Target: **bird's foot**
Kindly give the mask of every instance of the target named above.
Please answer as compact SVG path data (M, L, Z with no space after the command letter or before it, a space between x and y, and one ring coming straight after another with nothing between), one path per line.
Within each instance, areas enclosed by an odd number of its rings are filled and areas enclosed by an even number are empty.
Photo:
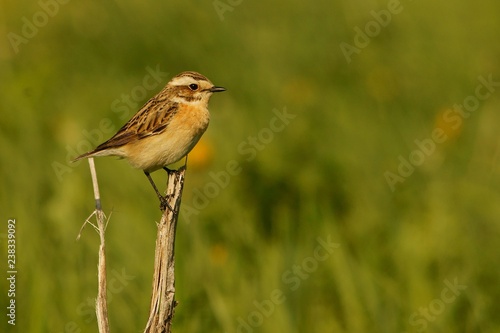
M168 208L171 212L175 213L175 210L172 208L168 202L168 199L169 195L165 195L167 196L159 196L160 202L160 209L162 212L166 210Z

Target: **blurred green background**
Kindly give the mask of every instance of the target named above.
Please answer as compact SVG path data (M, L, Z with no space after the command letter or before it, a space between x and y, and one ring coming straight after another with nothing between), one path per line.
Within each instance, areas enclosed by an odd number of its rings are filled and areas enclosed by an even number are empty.
M6 268L7 219L17 219L17 326L8 325L3 311L0 331L25 332L97 332L92 301L96 296L98 236L91 227L85 228L79 241L75 239L83 222L93 210L93 195L87 163L69 164L69 159L107 139L173 76L184 70L197 70L228 91L211 97L211 124L202 141L190 156L176 243L176 299L175 332L492 332L500 331L499 243L500 83L499 2L495 1L330 1L187 1L180 3L147 3L139 1L70 2L0 1L0 64L1 234L0 260ZM145 326L149 309L156 226L160 216L157 199L142 173L111 157L96 160L104 209L110 218L107 233L110 332L140 332ZM6 312L8 284L4 276L1 280L1 308ZM166 174L157 171L153 177L164 189ZM464 103L473 111L461 114L453 107ZM346 57L340 45L358 48ZM285 112L290 116L284 123L274 119ZM433 138L433 131L439 131L440 143Z

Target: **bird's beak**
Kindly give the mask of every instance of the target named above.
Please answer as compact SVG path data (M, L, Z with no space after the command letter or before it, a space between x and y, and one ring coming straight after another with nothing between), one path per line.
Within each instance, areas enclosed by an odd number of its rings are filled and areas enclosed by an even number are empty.
M213 93L216 92L222 92L227 90L223 87L215 86L212 87L208 90Z

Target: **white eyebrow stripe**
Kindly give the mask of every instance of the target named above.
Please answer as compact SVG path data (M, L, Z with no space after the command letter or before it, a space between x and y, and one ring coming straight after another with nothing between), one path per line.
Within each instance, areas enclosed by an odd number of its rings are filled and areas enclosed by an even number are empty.
M180 86L184 85L188 85L192 83L197 83L197 81L192 78L187 76L182 76L184 77L180 77L173 79L170 83L171 85Z

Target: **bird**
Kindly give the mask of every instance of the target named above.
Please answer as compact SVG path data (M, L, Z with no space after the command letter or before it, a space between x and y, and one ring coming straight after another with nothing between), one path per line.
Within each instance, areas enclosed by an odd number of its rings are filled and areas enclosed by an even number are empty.
M208 102L213 93L226 91L225 87L215 86L205 75L192 71L185 71L173 77L159 93L147 101L131 119L108 140L99 145L94 149L75 158L74 162L84 158L107 156L115 156L126 159L133 168L141 169L149 180L160 201L160 208L163 212L167 207L173 211L169 205L166 197L161 195L149 173L162 169L168 172L172 171L166 167L186 157L187 164L187 155L197 143L208 127L210 120L210 114L208 110Z

